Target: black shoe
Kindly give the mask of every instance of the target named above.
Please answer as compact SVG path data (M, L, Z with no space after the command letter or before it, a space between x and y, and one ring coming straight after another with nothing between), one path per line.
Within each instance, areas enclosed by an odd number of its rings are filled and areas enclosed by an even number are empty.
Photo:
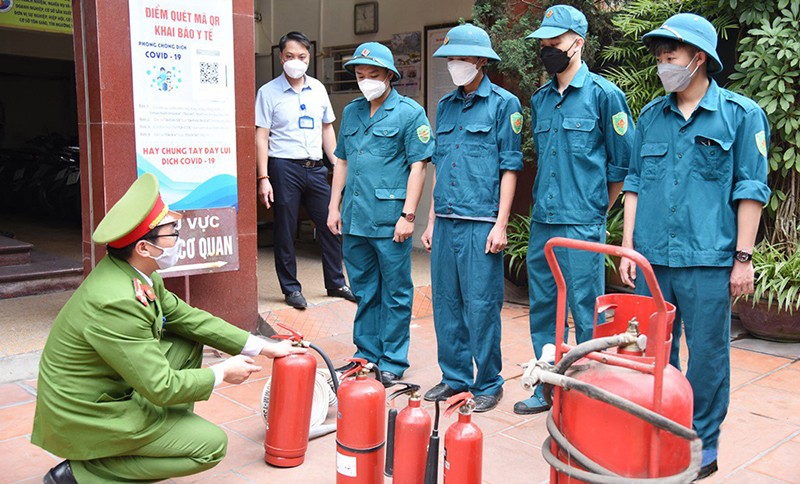
M327 289L327 295L333 297L339 297L347 300L352 302L356 302L356 298L355 296L348 286L342 286L341 288L335 289Z
M285 296L285 300L288 305L294 308L299 309L306 309L308 305L306 300L300 291L295 291Z
M386 388L393 386L398 379L399 381L402 377L394 373L387 371L381 371L380 373L383 385Z
M69 460L65 460L54 467L50 469L43 479L44 484L77 484L77 482L70 467Z
M456 390L450 387L446 384L442 382L438 384L429 390L425 393L424 398L427 401L440 401L445 400L450 397L457 394L463 391Z
M718 470L717 460L715 460L701 468L699 473L695 480L696 481L707 478L713 474Z
M473 399L477 405L473 411L476 413L480 413L489 411L497 407L498 403L502 399L503 395L503 390L501 387L496 394L492 395L482 395L474 396Z

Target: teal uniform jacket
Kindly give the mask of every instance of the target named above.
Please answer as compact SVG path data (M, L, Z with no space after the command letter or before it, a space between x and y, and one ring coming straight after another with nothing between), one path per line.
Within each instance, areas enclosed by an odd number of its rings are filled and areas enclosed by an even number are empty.
M771 192L767 185L767 145L769 138L769 125L765 114L753 100L721 88L712 78L708 89L689 121L684 119L671 94L658 98L646 106L641 113L630 168L623 191L639 193L634 230L634 247L653 264L674 267L709 266L732 266L737 236L737 209L739 200L748 199L766 203Z
M624 95L619 88L602 77L589 71L587 65L583 64L562 95L555 80L549 81L534 93L531 98L533 136L538 156L538 172L534 183L532 220L539 223L562 224L604 224L608 205L608 183L623 181L627 173L634 136L634 127L630 120L630 112Z
M506 90L492 83L485 75L475 92L466 101L463 89L458 88L441 98L437 107L436 152L432 161L436 166L436 181L433 197L436 216L485 220L495 220L499 209L500 181L503 171L520 171L524 168L520 149L522 124L521 107L518 98Z
M173 371L164 356L169 344L160 340L164 331L172 332L187 339L212 346L230 354L240 354L249 334L202 310L193 308L165 289L162 278L156 273L152 274L154 299L146 305L136 297L133 279L145 284L144 278L125 261L106 256L98 264L65 305L54 322L40 361L37 402L31 442L60 457L76 460L85 460L123 454L155 440L171 429L165 424L166 412L165 407L209 399L214 385L214 373L210 368Z
M344 110L335 154L338 158L347 160L348 171L342 205L342 234L369 237L393 237L396 224L400 217L406 196L406 190L411 164L431 157L435 147L429 122L422 107L410 98L400 95L393 88L380 108L370 118L370 104L363 96L348 104Z

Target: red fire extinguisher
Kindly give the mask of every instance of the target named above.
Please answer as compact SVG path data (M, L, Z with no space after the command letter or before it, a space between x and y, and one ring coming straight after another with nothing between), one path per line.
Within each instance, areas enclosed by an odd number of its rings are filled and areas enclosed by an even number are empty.
M427 452L427 446L432 427L430 415L421 406L420 386L413 384L399 381L394 384L406 386L389 395L388 399L394 406L394 399L401 395L408 394L408 406L398 413L394 407L389 410L389 421L387 429L387 449L385 475L393 478L393 484L420 484L424 481Z
M536 364L530 382L542 382L544 398L553 404L546 423L549 434L541 453L551 466L551 483L604 482L632 482L636 479L651 479L655 482L691 482L699 471L702 443L692 428L692 388L682 373L668 364L675 307L664 300L651 266L643 256L631 249L563 238L553 238L546 243L545 254L554 276L558 290L556 322L566 320L566 285L554 253L554 247L563 247L624 257L633 260L642 272L652 295L608 294L597 298L593 339L574 347L564 343L555 345L555 366ZM564 342L564 324L556 324L555 342ZM613 309L613 318L599 324L601 314Z
M357 365L341 376L338 392L337 433L337 484L353 483L364 484L373 484L383 482L385 447L385 405L386 393L377 367L363 359L348 359ZM368 377L370 371L375 371L375 380Z
M277 467L294 467L302 464L307 449L316 371L316 360L310 353L290 355L274 359L267 420L267 429L264 444L266 462ZM276 338L291 340L295 346L304 346L303 335L287 326L279 323L281 327L290 331L291 335L275 335Z
M449 406L445 412L445 416L448 416L458 409L458 421L453 423L446 431L444 439L444 483L459 484L480 484L482 480L482 460L483 434L476 424L471 421L471 415L476 405L470 392L463 392L449 398L445 403Z

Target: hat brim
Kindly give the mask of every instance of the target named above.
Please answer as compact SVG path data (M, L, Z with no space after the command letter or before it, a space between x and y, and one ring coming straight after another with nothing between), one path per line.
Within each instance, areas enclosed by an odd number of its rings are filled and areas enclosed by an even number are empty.
M167 224L174 223L180 220L184 216L180 213L172 210L169 210L162 220L158 224L157 226L165 225Z
M446 44L437 49L433 55L433 57L441 58L452 57L480 57L495 61L500 61L501 59L497 53L492 48L478 46L460 45Z
M401 79L402 77L400 73L394 65L386 65L372 58L362 57L355 57L349 61L344 64L345 69L350 73L355 74L355 65L369 65L384 68L394 73L395 75L395 81Z
M529 39L549 39L557 37L569 31L569 29L550 26L544 26L539 28L535 31L530 34L525 38Z
M717 74L723 70L723 66L719 57L714 49L705 40L698 36L691 34L686 34L682 37L680 37L670 30L662 28L658 28L642 36L642 42L648 46L648 40L657 37L670 39L685 43L701 50L714 62L709 67L708 74Z

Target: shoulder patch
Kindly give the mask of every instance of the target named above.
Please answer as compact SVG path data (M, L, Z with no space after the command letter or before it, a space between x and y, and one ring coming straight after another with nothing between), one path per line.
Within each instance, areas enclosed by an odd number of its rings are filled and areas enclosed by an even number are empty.
M628 115L624 112L620 112L612 116L613 127L616 133L621 136L625 135L628 129Z
M418 137L421 142L426 144L430 141L431 137L431 128L427 125L423 124L418 127L416 131Z
M758 150L762 156L767 157L767 144L764 129L755 134L755 140Z
M520 112L516 112L510 115L510 121L512 129L515 134L520 134L523 124L523 117Z

